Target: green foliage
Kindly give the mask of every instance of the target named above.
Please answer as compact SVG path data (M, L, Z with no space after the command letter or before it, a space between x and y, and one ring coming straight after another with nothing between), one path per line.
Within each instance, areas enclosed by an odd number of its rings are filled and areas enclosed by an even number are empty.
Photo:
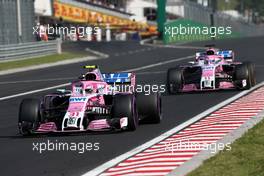
M260 16L264 16L264 0L226 0L217 1L218 5L218 10L230 10L234 9L245 10L253 10L254 12L258 12Z
M218 5L218 10L228 10L237 9L235 8L239 5L239 1L241 0L228 0L226 3L226 0L220 0L222 1L217 1Z
M229 151L225 150L221 152L215 156L205 161L203 165L189 174L188 176L222 176L226 175L231 176L263 176L264 174L264 133L263 134L264 128L264 120L254 127L247 132L247 133L237 140L231 145L231 150Z
M260 16L264 16L264 0L238 0L241 2L239 3L244 3L244 7L245 9L249 9L259 13Z
M84 56L83 54L67 53L64 53L60 54L56 54L42 57L26 59L22 60L11 61L3 62L0 63L0 71L5 70L11 69L24 67L38 65L49 63L52 63L65 60L72 59L79 57L83 57Z

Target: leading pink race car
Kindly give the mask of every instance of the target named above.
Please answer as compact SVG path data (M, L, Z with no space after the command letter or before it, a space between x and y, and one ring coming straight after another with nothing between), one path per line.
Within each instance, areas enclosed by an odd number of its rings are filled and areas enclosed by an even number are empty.
M96 131L109 130L135 130L140 122L145 123L159 123L162 117L161 108L161 98L159 93L153 93L149 95L145 95L144 93L138 93L134 91L133 86L135 86L135 73L116 73L102 74L97 66L92 65L84 67L89 70L78 79L81 79L71 84L71 90L59 90L56 93L44 96L41 100L35 99L24 99L20 104L18 124L19 132L23 135L27 135L37 133L64 132ZM123 88L125 85L126 89Z
M204 52L196 53L195 61L191 62L187 65L182 65L174 68L170 68L167 73L167 89L170 94L174 94L182 92L201 91L215 90L224 89L237 89L242 90L250 88L256 84L255 72L254 65L250 62L234 62L234 51L230 50L221 51L216 49L211 46L207 46L210 47Z

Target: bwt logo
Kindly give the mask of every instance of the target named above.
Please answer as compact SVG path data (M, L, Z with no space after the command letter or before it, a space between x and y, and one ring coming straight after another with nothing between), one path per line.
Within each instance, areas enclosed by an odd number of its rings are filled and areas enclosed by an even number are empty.
M86 97L73 97L75 98L70 98L69 101L72 102L85 102L86 101Z
M212 66L205 66L204 65L203 70L214 70L216 68Z

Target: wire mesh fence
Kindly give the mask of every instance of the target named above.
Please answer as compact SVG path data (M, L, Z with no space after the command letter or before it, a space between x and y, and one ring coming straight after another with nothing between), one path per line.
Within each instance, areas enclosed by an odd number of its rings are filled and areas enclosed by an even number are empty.
M32 0L0 0L0 45L7 44L12 44L26 42L31 42L35 41L35 36L33 35L34 17L35 19L34 10L34 1Z
M220 12L213 13L213 11L211 8L205 7L199 4L187 1L185 1L184 4L184 18L187 19L202 23L209 26L213 24L213 25L217 27L222 26L228 26L232 27L232 31L238 32L242 36L257 36L264 35L264 26L257 25L252 23L249 23L242 19L233 17L230 15Z

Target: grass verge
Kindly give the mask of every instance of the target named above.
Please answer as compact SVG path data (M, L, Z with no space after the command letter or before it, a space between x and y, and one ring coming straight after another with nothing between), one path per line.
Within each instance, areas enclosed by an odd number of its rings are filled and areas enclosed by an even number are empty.
M205 161L203 165L191 172L188 176L226 176L224 175L233 176L264 176L264 120L263 120L251 129L240 138L238 139L231 145L232 149L229 151L226 150L222 151L213 157Z
M21 60L12 61L2 62L0 64L0 71L5 70L17 68L27 67L28 66L39 65L43 64L52 63L60 61L72 59L80 57L82 57L87 56L83 54L71 53L63 53L61 54L57 54L46 56L34 58L27 59Z

